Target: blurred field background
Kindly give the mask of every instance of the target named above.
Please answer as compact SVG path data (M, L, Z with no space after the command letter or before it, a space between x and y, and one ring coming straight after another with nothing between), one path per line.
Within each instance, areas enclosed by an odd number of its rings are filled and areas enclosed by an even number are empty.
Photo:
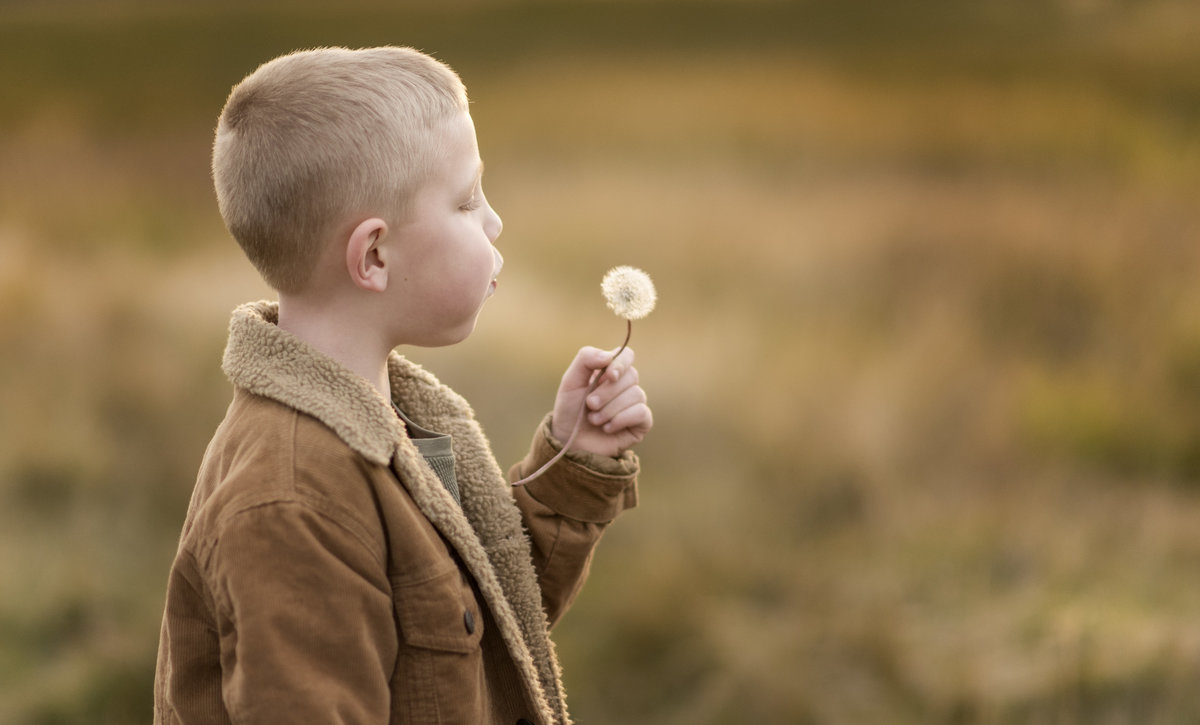
M613 264L640 265L657 279L661 304L633 333L658 426L643 446L643 505L611 529L584 595L556 633L573 711L579 723L1168 723L1200 721L1200 5L1184 0L990 0L743 2L204 3L0 1L0 723L147 723L163 589L198 461L230 397L219 367L229 309L268 294L222 228L207 176L212 127L229 88L264 60L300 46L417 45L454 65L471 90L491 201L504 218L505 272L473 338L450 350L406 350L473 401L503 464L520 457L566 363L580 344L616 345L624 329L599 297L599 277Z

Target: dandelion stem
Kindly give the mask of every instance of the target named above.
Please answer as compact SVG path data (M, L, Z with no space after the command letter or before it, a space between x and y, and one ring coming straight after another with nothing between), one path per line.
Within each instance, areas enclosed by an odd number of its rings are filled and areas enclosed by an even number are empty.
M588 386L581 400L580 407L572 432L562 447L552 458L531 474L511 484L515 487L526 484L537 478L543 474L564 456L574 442L581 429L587 409L587 398L598 387L609 367L626 348L631 338L632 330L632 320L627 320L627 333L622 344L605 365L597 372L593 374Z

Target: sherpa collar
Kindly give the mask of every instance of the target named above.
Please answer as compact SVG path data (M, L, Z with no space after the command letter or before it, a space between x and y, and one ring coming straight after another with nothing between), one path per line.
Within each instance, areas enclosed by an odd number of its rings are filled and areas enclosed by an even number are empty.
M263 301L240 305L233 314L222 368L235 386L290 406L323 422L356 452L378 465L390 465L423 513L460 554L489 605L530 696L547 722L569 723L557 660L551 643L528 541L508 484L467 402L422 368L394 351L387 360L393 401L386 400L367 381L278 326L278 303ZM392 401L418 424L453 436L456 453L455 473L462 496L461 508L448 493L406 435L403 424L392 408Z
M404 436L404 427L385 399L364 379L288 332L278 327L278 303L261 301L242 305L235 310L231 319L229 341L223 358L223 369L233 384L252 393L278 401L316 418L332 429L346 444L372 462L386 466L391 459L397 440Z

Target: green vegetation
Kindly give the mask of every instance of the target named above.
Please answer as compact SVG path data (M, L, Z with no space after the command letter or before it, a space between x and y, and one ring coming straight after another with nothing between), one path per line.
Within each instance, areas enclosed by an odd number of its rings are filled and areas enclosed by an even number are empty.
M580 344L619 344L623 325L604 309L598 280L611 265L634 264L655 276L661 303L633 338L658 425L645 445L642 506L611 529L587 590L556 633L574 715L581 723L1174 723L1200 720L1200 590L1191 577L1200 559L1200 204L1200 48L1191 36L1200 12L1187 0L839 2L451 3L402 10L396 3L152 3L5 2L0 13L0 625L0 723L146 723L165 578L201 452L229 399L219 365L228 310L267 292L222 230L207 179L211 128L229 87L265 59L299 46L407 43L453 63L471 90L492 202L504 218L505 273L473 339L452 349L407 351L472 400L503 462L519 458L565 363Z

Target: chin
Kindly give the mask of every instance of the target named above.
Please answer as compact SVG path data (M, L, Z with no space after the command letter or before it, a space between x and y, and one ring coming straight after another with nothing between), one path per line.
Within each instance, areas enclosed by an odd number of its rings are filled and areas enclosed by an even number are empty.
M467 339L475 329L476 321L472 320L471 322L458 328L444 331L443 333L415 343L416 346L429 348L444 347L460 343Z

